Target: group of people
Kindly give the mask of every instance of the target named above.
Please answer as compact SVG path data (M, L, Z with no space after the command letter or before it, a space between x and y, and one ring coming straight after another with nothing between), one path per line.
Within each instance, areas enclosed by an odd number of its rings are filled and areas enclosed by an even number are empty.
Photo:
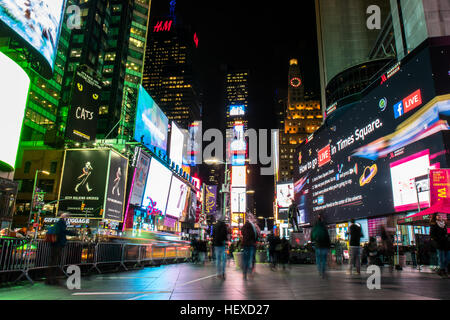
M433 214L430 223L430 234L433 247L436 249L439 267L438 274L444 278L448 278L450 263L450 240L447 231L448 226L445 220L438 214ZM370 237L369 242L364 246L363 251L367 260L368 265L383 265L385 261L389 266L390 271L393 271L395 251L392 236L387 232L386 228L382 225L380 234L381 242L379 246L375 237ZM322 278L326 278L327 257L331 246L331 240L326 226L322 216L318 215L317 220L312 230L311 239L314 245L316 258L316 262L319 274ZM361 254L362 250L361 245L361 239L363 236L361 226L355 223L353 218L348 232L349 238L349 265L347 273L351 275L354 267L357 275L361 273ZM339 241L335 244L336 260L338 264L342 264L342 260L343 247ZM416 249L414 242L413 242L410 250L413 266L417 266ZM384 261L379 258L382 257Z

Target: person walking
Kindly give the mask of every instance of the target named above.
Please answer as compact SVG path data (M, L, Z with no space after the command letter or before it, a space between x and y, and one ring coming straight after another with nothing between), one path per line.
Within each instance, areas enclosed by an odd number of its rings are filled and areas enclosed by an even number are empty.
M277 238L272 234L270 234L268 239L269 245L269 256L271 269L273 272L276 268L277 264L276 254Z
M356 272L359 276L360 272L361 260L361 253L360 240L362 236L362 230L360 226L356 224L354 219L351 219L351 224L349 228L349 232L350 260L348 274L352 275L352 269L354 265L356 268Z
M70 217L68 213L63 213L58 221L54 226L50 227L47 233L55 236L54 241L50 242L50 264L47 270L47 275L45 283L49 285L58 285L59 281L56 279L58 267L61 259L62 251L65 246L67 242L67 235L73 236L77 235L75 232L67 230L66 219Z
M252 264L254 253L256 249L257 233L256 229L251 222L251 218L249 214L247 221L246 221L241 230L242 234L243 259L243 274L244 280L247 280L247 275L252 269Z
M375 265L377 264L378 248L377 244L376 239L375 237L370 237L369 242L367 246L368 261L368 265Z
M335 248L336 260L337 265L342 265L343 263L343 246L339 238L338 238L335 244Z
M411 241L410 251L412 263L413 264L413 268L416 268L417 266L417 260L416 255L417 249L414 241Z
M225 280L226 255L226 244L229 239L230 231L224 221L223 215L214 226L213 229L213 243L215 255L217 272L217 277Z
M383 257L385 261L383 261L383 265L386 261L389 265L389 271L393 273L394 265L394 250L393 241L390 233L386 230L385 226L381 226L381 235L383 250Z
M430 235L434 245L437 251L439 267L438 275L444 278L448 278L447 268L449 261L449 238L447 232L447 224L438 213L434 213L431 219L430 224Z
M290 245L288 240L284 237L283 238L281 241L281 242L280 261L282 265L283 270L285 270L287 265L289 264L290 250Z
M311 238L314 243L315 248L316 260L317 267L320 275L323 279L326 277L326 271L327 257L329 249L331 244L329 235L322 217L323 216L319 215L316 223L313 228L311 235Z

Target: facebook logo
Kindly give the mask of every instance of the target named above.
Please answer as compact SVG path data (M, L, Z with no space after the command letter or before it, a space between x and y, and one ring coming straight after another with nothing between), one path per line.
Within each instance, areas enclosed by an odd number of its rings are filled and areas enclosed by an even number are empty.
M394 115L395 119L396 119L404 114L403 102L402 101L398 103L393 106L394 111Z

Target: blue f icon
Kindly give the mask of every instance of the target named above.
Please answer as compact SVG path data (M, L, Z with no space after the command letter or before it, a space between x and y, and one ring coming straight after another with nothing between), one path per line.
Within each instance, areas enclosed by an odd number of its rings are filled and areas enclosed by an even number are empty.
M402 116L404 112L403 107L403 103L402 101L398 103L393 106L394 112L394 116L396 120L398 117Z

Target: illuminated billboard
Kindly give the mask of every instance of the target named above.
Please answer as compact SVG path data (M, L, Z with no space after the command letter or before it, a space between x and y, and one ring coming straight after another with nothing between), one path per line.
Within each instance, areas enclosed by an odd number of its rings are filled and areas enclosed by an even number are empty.
M232 166L232 170L231 185L234 187L246 187L246 166Z
M42 57L44 62L43 75L50 79L53 70L54 62L57 52L57 48L62 22L64 16L65 0L18 1L4 0L0 0L0 21L9 28L11 34L14 36L18 35L35 53L36 58Z
M277 194L277 204L278 208L288 208L292 203L294 199L294 184L292 183L285 183L283 184L277 184L276 188Z
M179 179L172 175L172 180L170 188L169 196L166 211L166 215L172 216L176 218L180 218L183 214L186 204L187 195L189 191L189 187Z
M145 189L145 185L146 183L151 160L150 156L141 149L140 148L133 178L129 200L129 204L139 206L142 204L142 200Z
M3 171L13 171L14 169L22 125L25 112L27 96L30 83L30 79L23 69L8 57L0 52L0 95L2 98L0 124L0 135L2 138L2 143L0 151L0 169Z
M169 156L172 161L180 167L182 166L183 158L184 140L185 136L184 134L178 127L174 121L172 121L171 128L170 149Z
M171 182L172 172L162 164L154 158L151 159L149 171L145 190L143 200L142 206L146 208L150 207L152 209L150 211L155 213L158 212L160 213L158 214L165 215L167 202Z
M229 108L229 115L232 116L236 116L245 115L245 105L230 105Z
M125 205L125 194L127 183L126 185L128 170L128 159L117 152L110 151L109 167L109 171L103 215L103 219L118 221L122 222Z
M155 147L165 152L167 148L168 128L168 119L144 88L140 85L136 117L134 139L148 147Z
M237 188L233 187L231 193L231 212L234 213L241 213L246 212L246 188Z
M347 221L353 218L364 218L414 210L418 208L415 179L428 173L430 169L448 167L445 142L450 135L450 126L446 120L450 114L450 100L448 95L436 96L435 80L433 76L429 49L425 48L405 63L402 62L402 68L387 81L380 85L368 88L363 94L361 100L329 116L327 126L321 127L314 135L313 139L309 139L298 147L295 157L294 181L295 201L300 212L306 216L306 222L312 222L315 216L320 213L328 223ZM421 195L421 208L428 207L429 198Z

